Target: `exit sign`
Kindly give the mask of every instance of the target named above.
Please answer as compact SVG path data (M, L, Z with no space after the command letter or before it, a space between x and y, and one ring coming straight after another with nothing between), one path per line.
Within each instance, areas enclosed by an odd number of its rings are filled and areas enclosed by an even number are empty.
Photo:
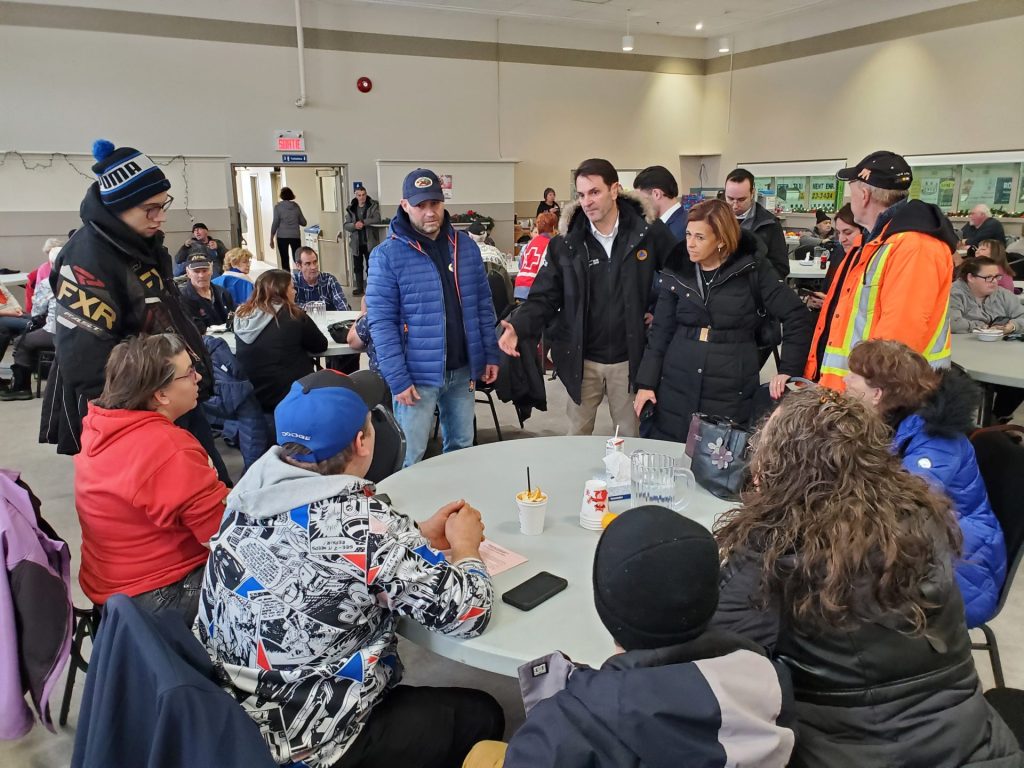
M281 152L304 152L305 150L303 131L299 130L282 130L276 132L275 137L276 147L276 151Z

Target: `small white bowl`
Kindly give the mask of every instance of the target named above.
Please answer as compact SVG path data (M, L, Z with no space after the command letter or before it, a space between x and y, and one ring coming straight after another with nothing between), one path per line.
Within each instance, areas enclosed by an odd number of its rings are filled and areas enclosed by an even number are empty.
M978 340L987 342L992 341L997 341L1002 339L1004 335L1003 331L996 329L976 329L972 331Z

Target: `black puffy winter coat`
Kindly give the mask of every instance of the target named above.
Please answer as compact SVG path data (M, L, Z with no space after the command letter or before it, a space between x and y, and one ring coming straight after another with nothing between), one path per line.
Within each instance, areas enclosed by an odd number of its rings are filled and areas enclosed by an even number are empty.
M652 389L657 393L652 438L684 442L693 412L730 418L743 425L750 419L753 398L759 386L760 361L754 335L761 321L753 288L756 284L768 315L783 322L783 340L779 372L799 377L806 360L812 332L811 315L795 293L781 280L769 262L757 256L757 241L754 235L743 230L737 250L723 264L711 282L705 300L698 289L696 265L687 258L683 242L669 261L678 265L674 270L666 269L657 281L659 296L645 354L635 381L638 389Z

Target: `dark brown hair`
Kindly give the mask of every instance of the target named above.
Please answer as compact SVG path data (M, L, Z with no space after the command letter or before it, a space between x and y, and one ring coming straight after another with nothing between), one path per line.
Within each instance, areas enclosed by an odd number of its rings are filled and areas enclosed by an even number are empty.
M983 245L989 245L991 254L987 257L978 257L981 258L989 258L1008 275L1013 275L1014 273L1008 262L1006 246L1004 242L996 239L986 239L978 242L978 248Z
M851 203L846 203L837 211L834 217L835 221L842 221L851 226L859 228L859 226L856 222L853 213Z
M288 187L282 187L280 191L280 200L291 201L295 199L295 195L293 191Z
M754 600L763 607L773 600L804 630L853 628L860 624L900 618L895 628L910 635L925 630L927 612L937 606L926 597L922 586L959 554L960 533L948 499L930 489L926 481L905 471L891 448L891 430L861 401L821 388L789 394L761 429L750 465L756 484L742 496L743 506L727 513L714 527L724 559L754 555L760 562L762 579Z
M725 257L727 258L736 251L740 240L740 228L735 215L730 207L725 202L717 200L705 200L693 206L690 210L688 216L688 222L697 222L706 221L717 239L722 243Z
M548 212L537 215L535 222L535 226L539 234L551 233L555 232L558 224L558 218L555 214Z
M900 421L908 414L919 409L939 387L941 377L920 354L899 341L875 339L863 341L855 346L849 357L849 370L863 377L869 385L883 390L878 410L891 421Z
M336 455L315 463L296 459L295 457L308 455L311 451L307 447L297 443L289 442L281 446L281 457L290 465L309 470L325 476L341 474L353 459L356 452L356 444L354 439L349 445ZM361 432L365 437L371 429L371 415L368 414Z
M274 304L283 305L291 318L299 318L304 312L288 297L288 289L293 283L291 273L278 269L272 269L263 273L256 279L253 293L250 298L236 309L235 316L244 318L254 313L258 310L275 317L279 308L275 308Z
M736 168L729 173L726 178L726 182L732 182L737 183L748 182L752 196L756 194L756 184L754 175L746 169L742 168Z
M170 384L176 373L174 358L187 349L178 335L168 333L133 337L119 343L111 352L105 365L105 382L103 392L94 402L101 408L145 411L152 410L151 401L154 393Z
M582 162L575 171L573 177L574 181L581 176L585 177L594 176L600 177L608 187L619 181L618 173L612 164L608 160L597 158L592 158Z
M967 283L968 275L979 276L982 267L989 266L999 266L995 260L987 257L972 257L964 260L957 269L955 276Z

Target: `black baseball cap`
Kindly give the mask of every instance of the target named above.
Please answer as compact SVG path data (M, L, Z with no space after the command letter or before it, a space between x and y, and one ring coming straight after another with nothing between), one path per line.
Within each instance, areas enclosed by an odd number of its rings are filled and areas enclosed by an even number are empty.
M410 172L404 179L402 197L412 205L418 205L428 200L443 201L444 196L438 176L432 171L420 168Z
M906 190L910 188L912 179L912 170L903 157L890 151L877 151L868 155L855 166L842 169L835 176L842 181L861 181L875 188L893 190Z
M191 269L212 268L212 262L207 254L199 252L193 252L189 257L185 267Z

